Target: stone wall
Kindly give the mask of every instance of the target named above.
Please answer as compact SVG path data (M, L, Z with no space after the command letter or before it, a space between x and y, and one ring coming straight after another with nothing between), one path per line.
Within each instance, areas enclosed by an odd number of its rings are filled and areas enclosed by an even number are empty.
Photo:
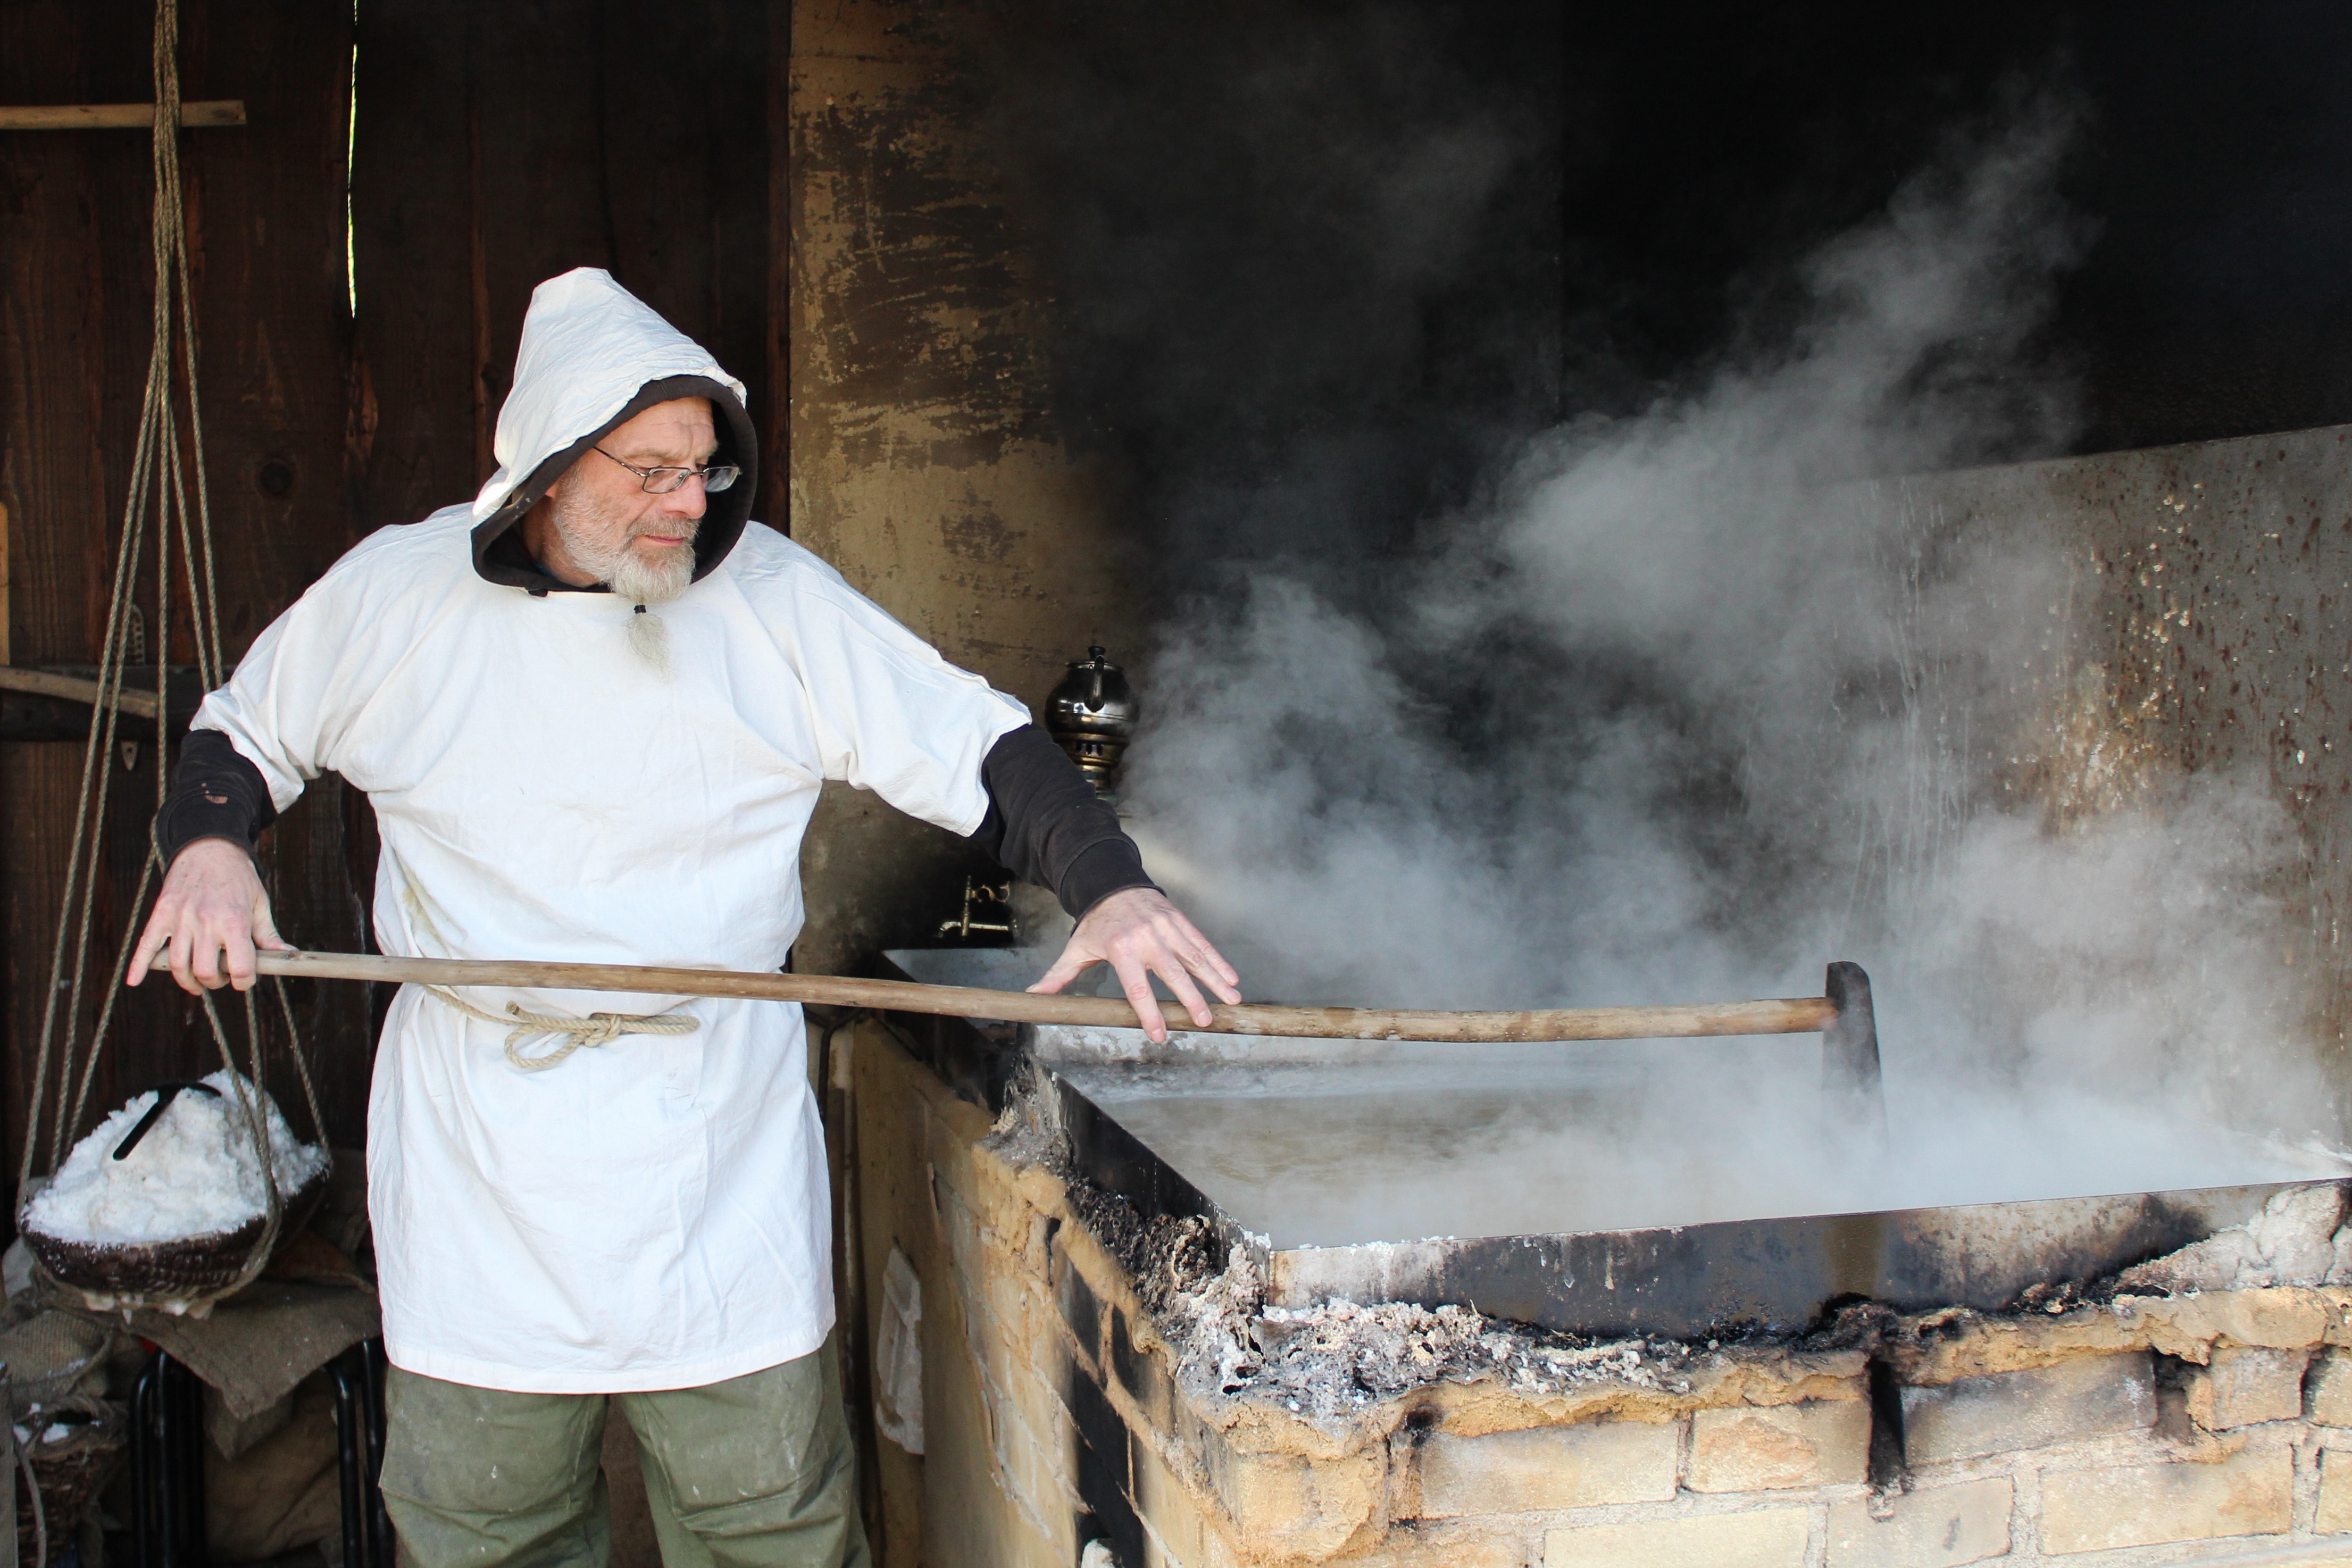
M2286 1287L2118 1299L2110 1305L2011 1319L1948 1311L1887 1322L1849 1349L1687 1346L1667 1364L1601 1351L1577 1352L1600 1371L1574 1381L1429 1383L1318 1421L1265 1388L1207 1395L1187 1386L1129 1272L1089 1229L1064 1181L992 1137L990 1118L918 1064L883 1019L866 1017L845 1031L835 1059L852 1093L860 1182L850 1238L864 1331L877 1332L883 1259L898 1246L922 1279L925 1456L916 1459L882 1439L886 1564L962 1565L1175 1564L1446 1564L1457 1568L1580 1568L1602 1564L1926 1568L1980 1562L2121 1565L2258 1560L2352 1563L2352 1287Z

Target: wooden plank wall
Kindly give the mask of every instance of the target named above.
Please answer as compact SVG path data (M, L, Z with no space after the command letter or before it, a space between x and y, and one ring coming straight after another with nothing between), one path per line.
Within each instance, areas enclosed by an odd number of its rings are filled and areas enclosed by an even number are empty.
M766 451L760 516L783 522L780 421L769 394L782 348L772 339L768 58L782 6L730 0L681 0L659 7L567 0L374 0L362 7L353 211L359 310L352 465L353 505L362 529L415 520L470 496L496 467L490 446L532 287L573 266L600 266L707 347L749 388Z
M203 383L226 648L232 658L333 559L365 533L467 499L492 467L489 437L532 284L572 265L603 265L714 351L751 389L755 417L776 433L761 483L763 515L784 518L772 283L769 57L782 6L693 0L660 6L555 0L484 6L458 0L382 0L351 7L183 0L184 94L246 100L247 127L191 132L183 142L204 345ZM12 661L25 666L94 663L150 342L149 154L143 132L0 132L0 503L10 519ZM0 1141L14 1169L82 752L78 742L0 742L0 1022L5 1032ZM0 103L150 100L146 0L16 0L0 9ZM265 858L284 932L302 946L363 945L375 840L364 801L334 779L320 781L265 841ZM126 1005L93 1100L101 1104L211 1065L200 1010L152 984ZM297 994L340 1145L361 1141L373 1033L369 998L355 987L321 984ZM120 772L99 924L119 934L144 844L155 761ZM346 149L356 43L358 121L346 231ZM356 318L346 288L346 237L355 252Z
M354 538L341 501L349 315L343 289L341 174L350 50L349 9L191 0L182 7L184 95L246 100L248 126L189 132L182 143L203 353L201 377L225 646L231 658ZM95 663L151 340L150 162L144 132L0 132L0 495L12 529L12 659L22 665ZM14 1169L81 763L79 742L0 742L0 896L5 896L5 1148ZM134 0L32 0L0 9L0 102L149 101L151 7ZM270 836L266 868L290 940L324 945L359 940L353 856L339 787L320 787ZM199 1008L174 990L154 984L127 998L92 1098L102 1108L160 1079L191 1076L218 1063ZM298 996L339 1142L357 1136L368 1064L364 999L313 993ZM97 908L103 966L128 917L154 795L157 761L149 743L131 766L108 759L120 805L106 825L107 863ZM173 660L194 662L184 624L174 627ZM157 626L152 584L142 606Z

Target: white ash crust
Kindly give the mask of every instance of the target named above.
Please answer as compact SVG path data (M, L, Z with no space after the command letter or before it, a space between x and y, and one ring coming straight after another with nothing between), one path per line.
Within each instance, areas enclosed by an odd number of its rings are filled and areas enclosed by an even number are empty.
M2119 1292L2135 1294L2168 1294L2294 1286L2352 1283L2352 1227L2344 1226L2344 1184L2328 1182L2287 1187L2273 1194L2257 1216L2169 1254L2123 1271L2115 1281Z
M1688 1393L1691 1383L1679 1373L1693 1352L1682 1343L1647 1340L1591 1341L1507 1324L1456 1304L1430 1308L1410 1303L1363 1305L1338 1299L1302 1308L1246 1307L1255 1286L1255 1267L1244 1257L1196 1291L1174 1295L1160 1326L1177 1348L1179 1382L1197 1399L1240 1398L1268 1403L1315 1420L1335 1420L1416 1387L1434 1383L1499 1382L1529 1395L1557 1394L1577 1386L1607 1383L1671 1394Z

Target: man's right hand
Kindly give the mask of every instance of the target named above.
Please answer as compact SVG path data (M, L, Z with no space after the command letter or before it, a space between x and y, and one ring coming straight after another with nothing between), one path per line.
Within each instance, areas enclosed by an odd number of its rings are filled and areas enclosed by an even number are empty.
M249 854L241 847L220 837L196 840L182 850L169 868L152 914L132 953L124 983L138 986L152 969L167 969L177 984L192 994L227 984L244 992L256 984L256 948L284 952L288 947L275 929L268 900Z

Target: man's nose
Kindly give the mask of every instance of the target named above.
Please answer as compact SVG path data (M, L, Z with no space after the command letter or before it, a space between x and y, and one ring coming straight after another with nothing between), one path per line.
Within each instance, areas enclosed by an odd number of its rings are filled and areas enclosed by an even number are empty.
M702 478L698 473L677 489L658 497L660 510L667 514L683 519L698 521L707 509L707 493Z

